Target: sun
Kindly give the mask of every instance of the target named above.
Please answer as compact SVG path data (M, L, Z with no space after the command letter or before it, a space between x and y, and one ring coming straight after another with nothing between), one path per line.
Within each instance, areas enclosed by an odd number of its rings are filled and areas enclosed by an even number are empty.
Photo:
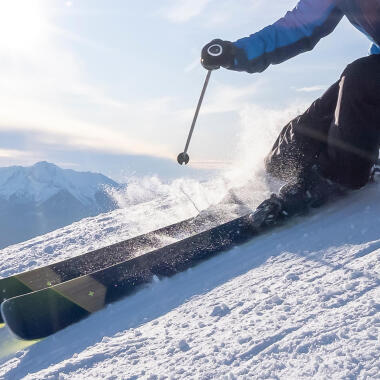
M6 48L10 50L20 50L27 51L36 48L44 40L45 28L47 23L46 16L46 8L44 0L0 0L0 48Z

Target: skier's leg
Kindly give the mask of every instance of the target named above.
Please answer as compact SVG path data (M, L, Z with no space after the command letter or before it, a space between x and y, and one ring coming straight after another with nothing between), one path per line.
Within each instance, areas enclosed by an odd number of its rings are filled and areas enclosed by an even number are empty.
M371 168L377 160L380 142L380 54L359 59L347 66L341 77L338 100L334 120L329 131L328 144L328 161L332 164L326 174L334 180L351 188L358 188L365 185L369 180Z
M339 90L339 82L336 82L318 99L301 115L297 117L284 127L275 143L265 161L266 169L269 173L276 177L286 180L290 180L297 177L300 171L311 165L315 160L320 152L326 149L328 132L334 117L334 113L337 101Z
M289 181L281 189L278 195L274 194L257 208L262 213L264 222L268 219L272 224L272 214L289 216L307 211L308 207L319 207L330 199L344 192L346 187L357 188L367 183L372 165L376 162L380 143L380 55L363 58L356 61L347 67L340 80L335 84L302 115L295 119L284 128L266 160L267 170L271 173ZM296 175L295 181L290 181L289 175L294 177ZM335 181L326 180L326 176Z

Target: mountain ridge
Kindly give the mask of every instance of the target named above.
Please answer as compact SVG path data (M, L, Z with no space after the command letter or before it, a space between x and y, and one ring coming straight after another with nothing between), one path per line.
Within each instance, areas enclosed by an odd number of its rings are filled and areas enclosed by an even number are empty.
M0 168L0 198L4 198L8 200L13 196L21 198L29 198L39 202L43 202L61 189L65 189L84 203L88 203L88 197L93 202L95 193L99 190L99 185L115 187L121 186L118 183L100 173L84 172L78 172L71 169L63 169L54 164L43 161L28 167L19 166L15 166Z
M42 161L28 167L15 166L0 168L0 248L29 239L65 226L89 216L95 216L101 213L119 208L107 190L121 188L121 185L100 173L78 172L71 169L63 169L52 163Z

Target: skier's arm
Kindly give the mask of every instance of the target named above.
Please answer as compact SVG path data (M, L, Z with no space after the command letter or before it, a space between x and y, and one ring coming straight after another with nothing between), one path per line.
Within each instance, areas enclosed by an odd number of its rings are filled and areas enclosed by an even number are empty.
M342 11L336 6L337 0L301 0L293 10L286 13L286 15L275 23L248 37L240 39L233 43L234 48L234 62L228 68L233 70L244 71L251 73L264 71L271 64L277 64L301 53L313 49L320 39L331 33L343 17Z

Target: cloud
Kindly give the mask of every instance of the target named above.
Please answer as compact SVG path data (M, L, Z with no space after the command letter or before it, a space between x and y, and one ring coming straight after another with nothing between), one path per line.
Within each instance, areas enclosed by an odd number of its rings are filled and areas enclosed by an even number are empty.
M13 149L0 149L0 158L22 158L28 155L28 153L27 152Z
M37 151L31 151L12 149L0 149L0 166L5 166L20 165L31 164L45 159L44 155Z
M156 100L133 105L113 104L110 100L108 106L114 109L114 117L118 117L120 121L111 128L107 124L73 116L68 111L64 111L58 107L50 104L43 104L32 100L26 101L15 99L11 100L4 98L0 94L0 100L4 106L0 111L0 131L32 131L38 134L38 140L45 144L68 146L80 149L87 149L120 154L143 154L166 158L171 157L171 153L165 144L161 144L158 139L145 139L140 137L138 132L136 136L122 128L122 124L140 124L139 132L157 122L154 118L160 115L157 108L162 102ZM92 101L97 101L104 106L104 100L93 98ZM165 108L160 112L165 116ZM143 116L146 110L151 110Z
M195 160L189 163L189 166L193 168L204 170L223 170L231 168L233 164L233 161L213 160L207 160L203 161Z
M49 24L48 9L43 7L44 2L38 1L40 7L35 9L37 20L42 20L40 25L35 25L36 29L43 27L45 32L43 40L31 29L32 50L15 40L17 49L9 50L9 44L0 43L0 71L7 74L0 76L0 131L14 131L35 132L42 143L51 145L58 144L62 146L121 154L130 154L149 155L164 158L172 158L173 154L168 147L168 141L162 141L162 131L175 126L177 119L171 115L173 108L170 98L164 97L153 98L138 102L129 102L121 101L110 96L99 86L89 84L86 80L86 71L84 65L71 49L57 43L64 39L81 43L92 48L103 49L98 44ZM5 145L0 145L3 155L9 157L11 153ZM161 122L167 123L161 132L157 125ZM31 20L28 25L33 27L35 21Z
M257 94L261 85L259 81L252 84L236 86L232 85L226 85L215 80L210 89L210 94L209 94L202 111L204 114L211 113L239 112L246 104L251 102L253 95Z
M295 90L298 92L307 92L305 93L320 91L326 90L328 86L326 85L316 85L314 86L298 88Z
M247 24L254 26L258 30L267 25L272 23L284 15L286 11L294 8L294 0L285 0L278 2L271 2L270 6L266 0L244 0L240 1L232 0L166 0L170 4L160 10L159 14L166 19L174 23L185 23L191 21L195 18L201 19L201 22L196 26L207 29L213 28L217 30L238 32L242 25ZM250 30L251 33L256 30Z
M202 13L202 12L211 1L212 0L176 0L172 2L172 5L162 11L165 17L169 20L176 23L181 23L186 22Z
M66 39L90 48L100 50L104 52L108 52L108 54L111 50L111 49L105 46L76 34L64 29L58 27L54 25L50 25L46 28L51 32Z
M102 59L112 60L118 58L108 46L106 38L92 41L85 32L79 34L63 29L61 23L53 23L48 6L42 6L51 2L36 1L37 6L30 15L34 18L28 21L29 33L28 46L18 38L26 31L18 24L22 32L14 37L15 47L10 50L10 41L0 43L0 70L4 75L0 76L0 131L33 132L42 146L60 146L64 149L87 150L120 154L147 155L157 157L174 159L184 145L195 109L204 76L200 76L194 96L189 92L193 87L160 88L162 96L150 95L148 89L157 94L157 84L162 79L147 75L138 70L120 74L141 76L142 87L147 89L140 101L132 97L133 89L125 88L117 96L118 86L116 73L106 73L101 70L111 67L104 65ZM255 81L240 82L229 85L224 83L221 69L212 79L201 110L200 117L191 147L191 153L198 166L209 167L223 166L239 131L242 111L260 91L262 85L257 76ZM207 11L212 0L170 0L163 16L174 22L185 22L201 14L204 27L208 17ZM241 2L235 8L233 0L221 0L220 6L215 0L213 4L218 5L218 11L213 14L216 24L227 16L227 11L231 11L235 24L225 26L241 32L234 25L241 22L242 18L251 18L253 2ZM194 70L191 75L197 82L198 75L194 68L199 66L199 57L184 70L188 72ZM171 81L176 75L185 77L183 71L171 74ZM127 53L131 57L137 53L131 48ZM83 51L91 51L90 60ZM4 156L8 147L1 144L0 148L5 149ZM116 78L113 83L108 81L111 77ZM18 31L16 27L11 25L12 30ZM172 96L167 96L167 91L171 91ZM102 54L104 49L108 54Z
M211 14L208 21L208 27L213 27L217 25L224 24L231 19L231 12L225 11L224 12L219 10L218 12L213 12L212 16Z

